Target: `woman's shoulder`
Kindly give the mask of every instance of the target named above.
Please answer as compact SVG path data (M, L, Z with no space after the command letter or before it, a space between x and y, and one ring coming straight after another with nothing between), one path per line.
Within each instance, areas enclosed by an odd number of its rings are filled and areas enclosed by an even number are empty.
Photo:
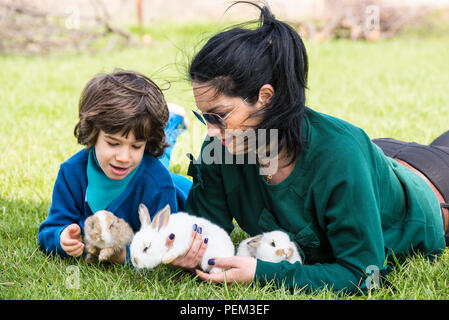
M307 109L306 114L311 124L315 127L320 129L320 133L326 134L330 134L334 137L341 139L342 138L348 138L362 136L366 136L366 133L359 127L343 119L321 112L310 109Z
M328 175L333 174L338 176L341 172L342 168L350 168L353 172L369 170L373 172L381 160L374 144L365 132L360 128L344 120L325 114L314 111L308 115L310 129L309 130L308 146L304 158L304 166L313 171L317 171L322 172Z

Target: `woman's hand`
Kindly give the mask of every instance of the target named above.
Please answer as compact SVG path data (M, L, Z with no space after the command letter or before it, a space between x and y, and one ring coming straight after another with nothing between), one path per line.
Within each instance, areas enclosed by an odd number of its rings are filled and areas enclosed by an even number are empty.
M170 263L171 265L183 268L192 270L199 265L206 250L207 246L208 239L206 237L203 241L201 234L202 232L202 228L194 224L192 235L192 243L189 250L182 256L178 257ZM175 239L176 234L171 234L166 241L166 245L168 249L172 246Z
M60 243L62 248L69 256L78 257L82 255L84 250L84 245L81 238L81 229L79 225L74 223L68 226L61 232L60 237Z
M231 283L235 281L240 282L249 282L253 281L257 265L257 261L255 258L234 256L236 257L210 259L209 264L220 268L229 269L224 272L212 274L210 274L203 272L198 269L195 270L199 277L203 280L217 282L226 282ZM192 235L193 239L189 250L182 256L178 257L170 263L171 265L191 270L195 268L199 265L206 250L208 239L206 238L203 240L201 236L202 231L201 227L194 225ZM168 249L172 246L175 240L175 234L170 234L166 241L166 245Z
M203 280L215 282L224 282L231 283L235 281L240 282L247 283L253 281L256 270L257 262L256 258L249 257L233 256L235 257L210 259L209 264L219 268L229 269L224 272L209 274L197 269L196 270L197 275Z

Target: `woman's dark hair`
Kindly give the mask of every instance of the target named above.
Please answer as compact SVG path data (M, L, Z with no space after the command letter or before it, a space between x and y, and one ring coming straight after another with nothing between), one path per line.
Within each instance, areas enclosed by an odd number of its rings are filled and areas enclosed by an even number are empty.
M207 84L215 89L217 95L223 94L232 97L239 97L253 104L257 101L260 88L265 84L269 84L273 86L275 92L269 103L259 112L253 114L252 117L262 116L262 120L257 129L278 129L278 151L285 150L288 158L293 162L303 149L302 134L302 125L305 107L305 90L307 86L308 62L306 50L302 40L295 30L286 23L276 19L267 6L260 6L252 2L238 1L231 5L243 3L251 4L260 9L260 16L257 29L236 27L213 36L196 55L191 62L189 70L190 81Z
M98 74L87 83L81 95L79 102L79 121L74 128L74 134L79 143L89 148L95 145L100 129L109 134L122 133L126 137L131 130L134 134L136 139L146 141L146 151L156 157L160 157L164 152L166 145L164 129L167 123L169 115L168 107L161 90L151 79L138 72L125 70L118 70L110 74Z

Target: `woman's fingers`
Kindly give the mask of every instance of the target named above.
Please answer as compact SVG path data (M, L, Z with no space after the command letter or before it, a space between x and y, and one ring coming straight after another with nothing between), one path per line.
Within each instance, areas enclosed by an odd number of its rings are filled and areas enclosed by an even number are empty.
M184 256L180 258L178 262L177 259L174 261L176 265L178 265L182 267L191 269L197 266L200 260L199 258L198 260L198 253L203 241L202 242L201 236L198 232L194 231L192 235L193 237L191 245L189 249Z
M182 256L174 260L171 264L175 266L183 267L184 268L191 269L195 267L200 263L205 252L207 248L207 244L208 240L207 238L203 239L201 235L203 231L201 226L194 225L192 235L192 242L190 247L188 251ZM166 244L170 245L171 244L167 239Z
M218 268L227 269L227 271L223 272L214 273L210 274L197 269L196 272L201 279L203 280L217 282L230 282L234 281L233 272L235 265L235 261L232 256L231 258L224 258L210 259L208 263L213 266Z
M208 238L204 238L202 241L202 242L196 256L198 260L197 266L201 261L207 248L208 240Z
M197 269L196 268L196 272L200 279L207 281L220 282L224 282L231 283L235 281L240 282L248 282L252 281L254 277L257 264L257 260L253 258L249 257L236 257L210 259L208 263L216 267L221 268L227 271L209 274Z
M166 241L166 245L167 249L170 249L172 247L175 240L175 235L176 234L172 233L167 237Z
M194 258L198 255L198 253L203 241L202 242L202 237L200 232L198 230L193 236L193 240L190 248L187 254L189 257Z

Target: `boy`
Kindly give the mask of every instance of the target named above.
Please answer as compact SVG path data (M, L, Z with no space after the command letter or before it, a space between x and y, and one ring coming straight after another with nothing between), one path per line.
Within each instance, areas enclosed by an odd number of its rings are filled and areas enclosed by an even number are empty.
M168 137L173 144L181 130L173 130L184 124L182 116L174 114L169 116L169 111L161 90L155 83L142 74L132 71L118 71L111 74L99 74L89 81L82 93L79 103L79 120L74 131L79 143L87 146L61 165L55 184L52 197L52 202L47 219L39 226L38 237L39 245L44 251L62 256L80 257L85 249L82 240L85 219L99 210L108 210L128 222L135 232L141 227L137 214L139 204L144 203L148 208L152 217L168 203L173 213L182 208L191 183L188 179L178 176L175 181L182 180L181 187L176 188L166 167L168 163L163 164L157 159L163 155L167 146L165 129L170 133ZM128 252L124 251L118 255L110 260L117 263L123 263Z

